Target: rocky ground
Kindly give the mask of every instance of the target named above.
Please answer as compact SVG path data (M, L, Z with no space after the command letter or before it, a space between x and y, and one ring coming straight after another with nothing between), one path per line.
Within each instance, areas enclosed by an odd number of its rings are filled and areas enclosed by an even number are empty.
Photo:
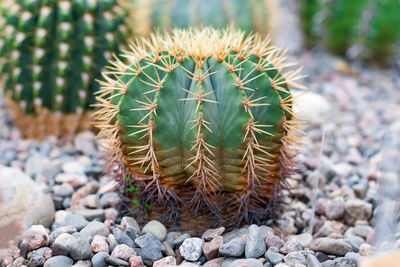
M106 162L100 155L97 144L92 133L81 133L72 140L57 141L50 138L41 143L22 139L6 113L2 101L0 115L0 186L6 186L10 194L2 197L10 214L9 225L26 224L33 225L21 233L23 241L3 256L1 266L42 266L51 267L78 266L200 266L216 267L263 266L305 266L312 267L355 266L363 258L388 248L400 247L400 229L391 228L384 243L376 244L378 237L374 226L380 218L376 216L380 201L378 184L386 154L399 153L393 138L383 138L400 129L400 71L394 68L386 70L361 66L351 66L324 53L318 52L308 52L301 56L300 63L305 66L304 73L308 75L304 82L312 93L302 97L301 114L313 121L305 127L304 145L300 157L300 170L290 182L291 192L283 192L284 203L276 220L271 220L260 226L253 225L228 232L223 227L206 230L202 236L192 237L188 233L170 232L167 227L156 221L139 226L133 213L130 217L120 217L117 208L120 201L116 185L111 178L102 174L102 168ZM325 138L320 152L323 128L325 132ZM0 241L5 239L6 233L0 231ZM17 212L29 215L18 218ZM396 199L385 203L394 204Z

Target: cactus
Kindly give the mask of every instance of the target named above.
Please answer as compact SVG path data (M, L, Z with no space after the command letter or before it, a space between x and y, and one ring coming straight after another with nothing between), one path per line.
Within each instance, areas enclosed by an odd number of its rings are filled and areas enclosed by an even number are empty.
M91 105L95 102L94 93L98 90L99 86L95 80L101 78L101 70L113 53L119 53L126 39L129 32L124 24L127 17L123 1L119 0L11 0L2 2L1 13L3 19L0 30L0 36L1 44L0 57L3 64L0 73L6 95L16 121L24 136L38 138L53 134L59 136L67 135L77 130L89 128L88 117Z
M400 29L398 26L400 22L400 5L398 0L375 0L371 1L357 0L350 1L344 0L302 0L302 6L303 28L309 45L315 44L319 40L323 40L323 44L331 51L340 55L345 55L351 47L360 47L358 54L363 58L372 58L384 60L395 52L395 44L400 38Z
M302 87L295 82L300 76L300 69L287 72L281 70L289 64L283 63L284 57L282 52L257 35L245 37L245 33L238 30L229 29L222 32L211 28L205 28L200 30L175 30L169 35L152 35L150 40L139 42L124 56L130 62L126 65L119 60L114 62L113 71L105 74L98 97L100 109L95 113L96 123L100 130L99 135L108 142L108 150L113 156L114 161L122 163L124 169L131 178L133 191L142 192L141 199L153 209L189 210L195 214L202 210L214 215L239 216L239 221L251 221L263 218L274 195L291 172L294 165L297 121L293 114L290 87Z
M261 33L272 34L272 26L271 19L276 11L276 4L275 0L181 0L133 0L135 3L135 33L148 37L155 27L161 31L169 31L173 28L183 28L205 26L209 26L217 28L224 28L228 25L232 25L247 32L254 31Z

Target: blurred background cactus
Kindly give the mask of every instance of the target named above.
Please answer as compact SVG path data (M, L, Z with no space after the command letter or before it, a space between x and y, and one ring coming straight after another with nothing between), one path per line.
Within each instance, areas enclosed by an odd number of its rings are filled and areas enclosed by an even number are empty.
M398 0L376 0L370 1L356 0L352 1L340 0L303 0L301 8L302 21L302 26L306 38L306 42L309 47L319 43L321 43L332 52L339 55L348 55L351 57L359 57L365 59L372 59L380 61L385 61L396 52L400 38L400 4Z
M99 86L95 79L100 78L101 71L114 53L119 53L125 43L129 33L126 26L127 12L123 2L119 0L103 0L99 1L75 0L13 0L1 2L1 13L2 19L0 33L0 39L1 77L6 95L14 116L23 136L39 138L52 134L59 136L65 136L77 130L89 128L90 124L88 119L90 107L94 102L93 93L97 91Z
M130 63L126 65L119 61L114 62L114 72L106 76L98 98L101 108L96 113L97 126L101 129L99 135L105 137L115 161L122 162L134 186L140 186L143 203L148 203L155 214L158 206L165 215L167 209L172 209L168 214L174 219L174 209L217 215L224 215L232 221L256 221L267 214L269 203L275 199L276 193L292 172L296 150L296 131L298 122L292 112L292 97L289 87L303 87L294 82L300 78L299 70L283 71L286 66L283 53L258 36L245 37L244 33L237 30L220 31L208 28L200 30L176 30L170 35L153 35L150 42L133 46L126 56Z
M137 34L145 36L149 36L155 28L161 31L168 31L175 27L180 28L207 26L211 26L217 28L224 28L231 25L247 32L253 31L265 34L273 34L272 18L276 15L276 0L179 0L131 0L135 2L135 25L134 29Z

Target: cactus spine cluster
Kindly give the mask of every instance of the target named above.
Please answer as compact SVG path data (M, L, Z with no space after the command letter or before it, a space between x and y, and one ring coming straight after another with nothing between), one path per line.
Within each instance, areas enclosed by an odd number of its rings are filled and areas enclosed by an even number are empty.
M322 39L324 45L333 52L340 55L344 55L353 47L358 47L361 55L360 57L375 59L383 61L395 52L396 44L400 39L400 4L398 0L374 0L370 1L356 0L351 1L343 0L302 0L302 6L303 28L309 45L313 45Z
M129 65L116 60L112 72L105 73L98 99L101 108L95 114L97 125L100 129L99 136L105 136L115 161L121 162L135 186L143 187L141 198L153 208L162 203L161 209L165 211L166 207L197 212L204 209L218 215L237 216L248 221L261 218L266 214L266 208L284 179L290 175L295 153L297 121L293 114L290 87L303 87L294 82L301 77L298 70L283 72L285 66L283 53L258 36L246 36L242 31L230 29L223 32L205 27L201 30L174 30L171 35L152 35L150 40L140 41L123 57L129 59Z
M1 3L0 56L2 62L1 71L1 78L4 82L3 86L16 120L24 136L39 138L51 134L61 136L89 126L88 117L90 106L95 102L94 94L99 86L95 79L101 78L101 71L111 57L112 53L119 53L126 40L128 32L125 22L127 15L121 0L11 0Z
M277 3L273 0L134 0L135 4L135 25L134 30L138 35L147 36L155 29L162 31L169 31L173 28L184 28L206 26L217 28L224 28L231 25L247 32L254 31L260 33L266 33L271 34L273 26L271 22L275 12Z

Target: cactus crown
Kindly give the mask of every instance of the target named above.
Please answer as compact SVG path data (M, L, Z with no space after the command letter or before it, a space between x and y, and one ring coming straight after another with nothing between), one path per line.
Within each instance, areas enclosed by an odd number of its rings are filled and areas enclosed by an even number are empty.
M125 25L127 15L123 7L126 3L122 0L11 0L2 2L0 12L4 19L0 30L0 57L3 62L0 74L4 82L4 87L7 95L13 104L15 110L22 118L25 114L40 115L44 113L73 114L81 114L88 110L94 101L94 92L98 90L99 86L95 79L101 78L101 70L110 58L112 53L119 53L127 37L128 31ZM28 124L40 124L29 120Z
M137 183L145 186L144 197L147 202L154 203L154 197L163 202L174 202L167 204L196 211L203 206L216 208L220 205L233 208L246 218L250 215L262 215L266 205L273 196L275 188L290 171L295 150L291 150L296 140L294 133L298 122L292 114L292 97L288 87L302 87L294 82L299 78L299 69L285 73L281 72L285 66L283 53L258 36L246 36L243 32L231 29L222 31L205 28L201 30L174 30L171 35L152 35L151 39L138 41L124 57L130 62L127 66L119 60L114 62L112 70L104 75L104 80L98 98L100 108L96 113L97 126L101 129L99 135L105 136L109 143L109 152L113 154L116 161L121 160L129 173L133 175Z
M216 28L224 28L228 25L233 25L238 28L247 32L255 31L261 33L267 33L271 34L272 30L271 19L274 14L276 4L275 0L268 1L262 0L171 0L135 0L135 25L134 29L137 34L147 36L151 34L153 27L162 31L170 31L173 27L182 28L208 26Z

